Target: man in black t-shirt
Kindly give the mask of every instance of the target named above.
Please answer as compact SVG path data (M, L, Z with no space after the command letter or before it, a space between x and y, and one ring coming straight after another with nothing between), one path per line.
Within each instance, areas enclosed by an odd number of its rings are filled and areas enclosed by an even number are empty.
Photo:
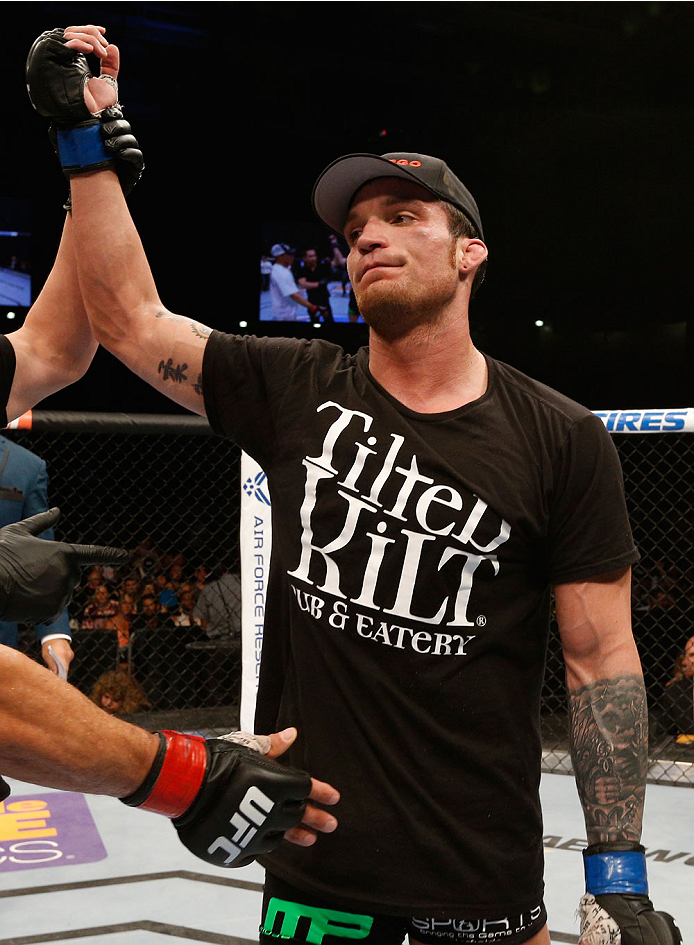
M308 301L321 308L321 316L323 321L330 323L334 321L330 299L329 283L336 279L336 268L340 266L344 267L345 262L334 234L331 234L332 258L319 258L315 247L307 247L293 270L297 284L306 291Z
M326 342L225 335L164 310L114 174L107 171L72 178L82 284L92 330L117 357L178 403L208 418L216 432L232 437L264 466L273 502L273 546L256 724L299 717L301 734L289 758L313 766L341 788L340 829L302 858L287 846L262 859L267 869L261 941L331 941L345 935L384 945L410 938L411 943L549 942L543 902L539 711L552 589L566 664L574 770L587 825L586 894L581 901L582 942L642 942L639 928L654 927L653 941L677 941L671 919L653 911L647 892L641 830L647 762L647 716L642 673L630 626L630 567L638 558L627 519L618 457L602 423L585 408L475 349L469 333L468 305L483 276L487 257L479 211L470 193L442 160L418 153L344 155L323 171L313 191L314 210L349 244L348 268L361 315L370 328L370 345L353 356ZM172 384L157 369L161 357L188 364L188 378ZM117 68L84 28L78 38ZM117 279L113 245L128 282Z

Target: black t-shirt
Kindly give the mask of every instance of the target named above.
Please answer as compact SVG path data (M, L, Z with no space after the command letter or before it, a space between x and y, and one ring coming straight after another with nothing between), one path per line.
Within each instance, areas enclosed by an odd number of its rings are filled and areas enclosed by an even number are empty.
M327 283L334 277L330 262L326 260L318 260L315 269L311 269L302 259L293 269L293 274L299 286L299 278L304 278L311 283L324 283L314 288L306 289L306 295L309 302L316 305L329 305L330 295Z
M0 429L5 428L8 421L6 409L14 377L16 362L16 358L14 348L5 335L0 335Z
M488 914L493 906L522 911L539 903L543 888L539 712L549 621L550 586L627 566L638 559L627 518L619 459L603 424L586 409L506 365L488 357L489 387L481 399L444 414L418 414L396 401L370 376L367 348L353 356L326 342L229 336L214 332L208 342L203 366L206 410L214 431L230 436L260 463L267 475L272 502L273 544L255 730L266 734L294 724L300 733L286 760L341 789L338 830L307 849L286 843L262 861L273 873L297 886L362 909L394 914Z

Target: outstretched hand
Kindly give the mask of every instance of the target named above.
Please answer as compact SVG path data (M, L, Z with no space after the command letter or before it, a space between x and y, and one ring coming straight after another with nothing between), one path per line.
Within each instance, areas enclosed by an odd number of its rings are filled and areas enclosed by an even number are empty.
M120 61L118 47L113 44L109 44L105 37L105 28L92 25L67 27L63 32L68 47L84 54L95 54L100 61L100 76L89 79L84 88L84 97L87 108L93 114L97 114L104 109L116 104L118 97L116 80L118 75Z
M318 833L331 833L337 828L337 818L314 804L307 803L302 822L284 833L285 839L300 846L310 846L316 842ZM245 736L245 733L232 733L231 739L258 751L272 759L279 757L292 745L297 736L297 729L292 727L268 736L258 735ZM332 806L340 800L339 792L330 784L311 778L312 790L308 798L318 804Z
M26 623L52 622L57 618L71 598L73 590L81 577L81 568L93 564L104 563L123 564L129 557L127 550L93 545L81 545L48 540L38 537L46 530L54 527L59 518L59 510L55 508L0 528L0 619Z

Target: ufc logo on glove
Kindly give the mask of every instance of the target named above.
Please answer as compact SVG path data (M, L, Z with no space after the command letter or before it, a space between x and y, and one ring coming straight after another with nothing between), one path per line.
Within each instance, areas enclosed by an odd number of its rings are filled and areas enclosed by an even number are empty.
M273 801L264 794L258 787L252 786L247 791L237 811L230 819L231 826L236 828L236 832L231 839L223 835L218 837L210 846L207 852L211 855L221 848L228 855L223 865L230 865L241 853L255 835L258 829L266 820L273 807Z

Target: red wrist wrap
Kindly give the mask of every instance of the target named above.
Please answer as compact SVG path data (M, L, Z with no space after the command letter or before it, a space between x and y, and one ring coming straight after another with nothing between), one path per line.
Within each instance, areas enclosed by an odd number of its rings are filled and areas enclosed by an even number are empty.
M173 818L181 816L191 805L198 793L203 781L207 765L206 739L198 736L185 735L172 731L162 731L167 747L162 766L154 786L146 800L140 805L141 809L152 811Z

